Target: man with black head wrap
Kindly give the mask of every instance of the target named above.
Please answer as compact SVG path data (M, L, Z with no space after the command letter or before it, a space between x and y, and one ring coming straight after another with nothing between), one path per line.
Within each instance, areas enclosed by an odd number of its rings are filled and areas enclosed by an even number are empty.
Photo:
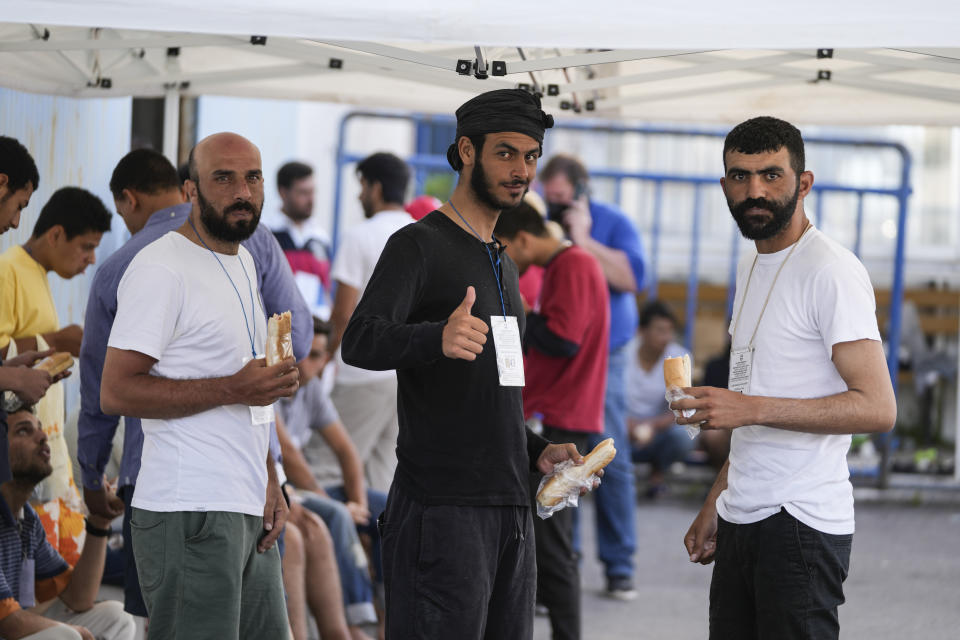
M534 543L527 485L530 469L549 473L557 461L582 460L573 445L553 445L524 428L521 394L522 368L518 339L525 325L516 267L492 234L501 210L517 206L534 176L545 130L554 120L540 109L540 99L522 90L498 90L479 95L458 108L456 139L446 154L460 181L449 201L417 223L405 227L391 236L346 330L342 345L343 361L365 369L397 369L399 418L398 465L382 520L387 638L527 639L532 633L535 581Z

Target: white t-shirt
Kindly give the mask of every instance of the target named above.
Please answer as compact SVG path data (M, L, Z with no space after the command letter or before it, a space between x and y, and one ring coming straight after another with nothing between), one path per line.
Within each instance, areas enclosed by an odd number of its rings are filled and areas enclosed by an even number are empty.
M629 356L626 372L626 399L628 415L635 418L644 419L655 417L669 411L669 407L665 397L665 386L663 374L663 367L664 359L670 357L681 357L688 352L682 346L675 343L669 343L657 363L648 371L644 370L640 363L639 355L640 340L638 336L627 345Z
M357 289L361 296L372 275L387 240L397 231L414 221L409 214L401 210L386 210L379 213L346 231L339 246L331 271L331 279ZM384 371L369 371L344 364L338 349L336 384L362 384L393 378L395 374L392 370Z
M118 287L118 308L108 344L117 349L137 351L158 360L151 370L152 375L173 379L198 379L233 375L251 355L250 328L258 356L265 351L266 320L257 286L255 262L242 245L237 256L217 254L232 279L236 291L209 250L172 231L142 249L129 265ZM249 407L238 404L218 407L192 416L167 420L143 419L144 440L141 465L132 506L153 511L229 511L262 516L265 499L269 424L254 425ZM251 309L251 289L255 308Z
M812 228L804 235L780 274L757 332L751 382L747 393L758 396L792 398L819 398L848 390L831 360L834 344L865 339L880 340L876 317L874 292L865 268L852 253ZM790 514L809 526L827 534L849 534L854 532L853 498L846 458L852 436L802 433L756 425L736 428L732 435L727 488L717 499L718 514L727 521L742 524L757 522L785 508ZM774 254L759 254L733 345L734 349L747 346L775 274L791 249L787 248ZM739 311L754 255L743 258L738 269L734 316ZM734 318L729 331L734 335Z

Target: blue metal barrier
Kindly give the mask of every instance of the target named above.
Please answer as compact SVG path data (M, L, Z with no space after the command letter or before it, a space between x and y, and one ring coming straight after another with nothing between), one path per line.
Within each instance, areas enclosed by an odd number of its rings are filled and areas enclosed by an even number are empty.
M887 141L818 137L809 137L804 139L807 145L828 145L837 147L887 149L899 154L901 161L900 183L896 188L879 188L814 182L814 218L817 226L822 228L824 217L824 204L827 194L855 194L857 198L855 241L853 249L857 256L861 256L864 218L864 196L869 194L896 198L899 204L887 342L888 353L887 360L888 370L896 392L904 282L905 240L912 159L906 148L901 144ZM687 284L685 343L692 350L693 334L696 311L703 198L702 192L705 185L717 186L719 177L597 168L590 171L591 178L613 179L615 199L619 206L623 180L635 180L651 184L653 188L653 209L649 243L650 249L648 291L652 297L656 295L662 228L663 184L685 184L694 189L689 274ZM352 112L341 121L337 152L336 185L334 199L333 248L335 252L339 236L342 177L343 167L363 158L346 150L347 127L353 119L372 118L403 120L416 124L431 123L449 125L456 123L452 117L380 112ZM726 131L619 125L601 122L558 122L553 129L619 134L635 134L647 136L660 136L724 138ZM418 154L406 159L414 169L419 194L422 190L425 172L429 170L450 171L446 158L443 154ZM731 314L740 236L733 224L731 261L728 276L727 318ZM418 150L430 147L429 143L422 139L425 127L417 126ZM883 443L886 452L889 434L884 434Z

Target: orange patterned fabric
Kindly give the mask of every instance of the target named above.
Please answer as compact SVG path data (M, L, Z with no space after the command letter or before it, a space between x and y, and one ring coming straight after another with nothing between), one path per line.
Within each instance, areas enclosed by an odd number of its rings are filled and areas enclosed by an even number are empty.
M70 508L62 499L58 498L47 503L32 505L36 511L42 524L49 543L64 559L72 568L79 559L85 537L85 528L84 515L80 512Z

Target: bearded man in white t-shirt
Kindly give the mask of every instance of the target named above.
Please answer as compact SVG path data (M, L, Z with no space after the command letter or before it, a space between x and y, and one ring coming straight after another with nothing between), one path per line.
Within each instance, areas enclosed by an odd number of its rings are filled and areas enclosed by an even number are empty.
M287 510L268 448L274 400L295 394L299 377L292 357L268 368L263 358L267 326L252 256L240 243L256 230L263 204L263 182L259 149L237 134L221 133L202 140L191 153L189 191L193 207L186 223L143 248L131 262L118 287L116 317L110 335L101 384L101 403L104 413L141 417L144 436L142 462L132 503L131 529L140 583L149 614L151 640L194 637L259 639L286 637L288 630L276 540L285 524Z
M401 158L389 153L377 152L358 163L356 172L361 186L359 197L366 220L346 231L334 259L331 276L337 285L331 317L333 331L327 350L336 356L336 381L331 397L363 463L368 485L377 491L388 492L397 463L396 450L398 433L397 382L395 371L370 371L347 365L343 362L338 350L345 328L372 275L386 242L396 231L413 222L412 217L402 208L410 176L410 168ZM339 462L328 447L315 442L305 451L315 473L322 484L338 484L343 482Z
M896 404L876 322L874 293L866 269L852 253L813 228L802 206L815 178L804 166L804 145L800 132L786 121L760 116L742 123L729 132L724 145L725 176L720 180L731 211L743 235L755 241L757 253L745 256L739 265L733 314L730 390L699 386L685 391L695 398L673 402L672 409L696 409L690 418L677 420L679 424L700 424L703 429L732 429L731 452L705 503L683 540L692 562L714 562L709 611L710 639L826 639L839 637L838 607L844 600L842 585L848 571L854 523L853 498L846 458L852 435L890 431L896 419Z

